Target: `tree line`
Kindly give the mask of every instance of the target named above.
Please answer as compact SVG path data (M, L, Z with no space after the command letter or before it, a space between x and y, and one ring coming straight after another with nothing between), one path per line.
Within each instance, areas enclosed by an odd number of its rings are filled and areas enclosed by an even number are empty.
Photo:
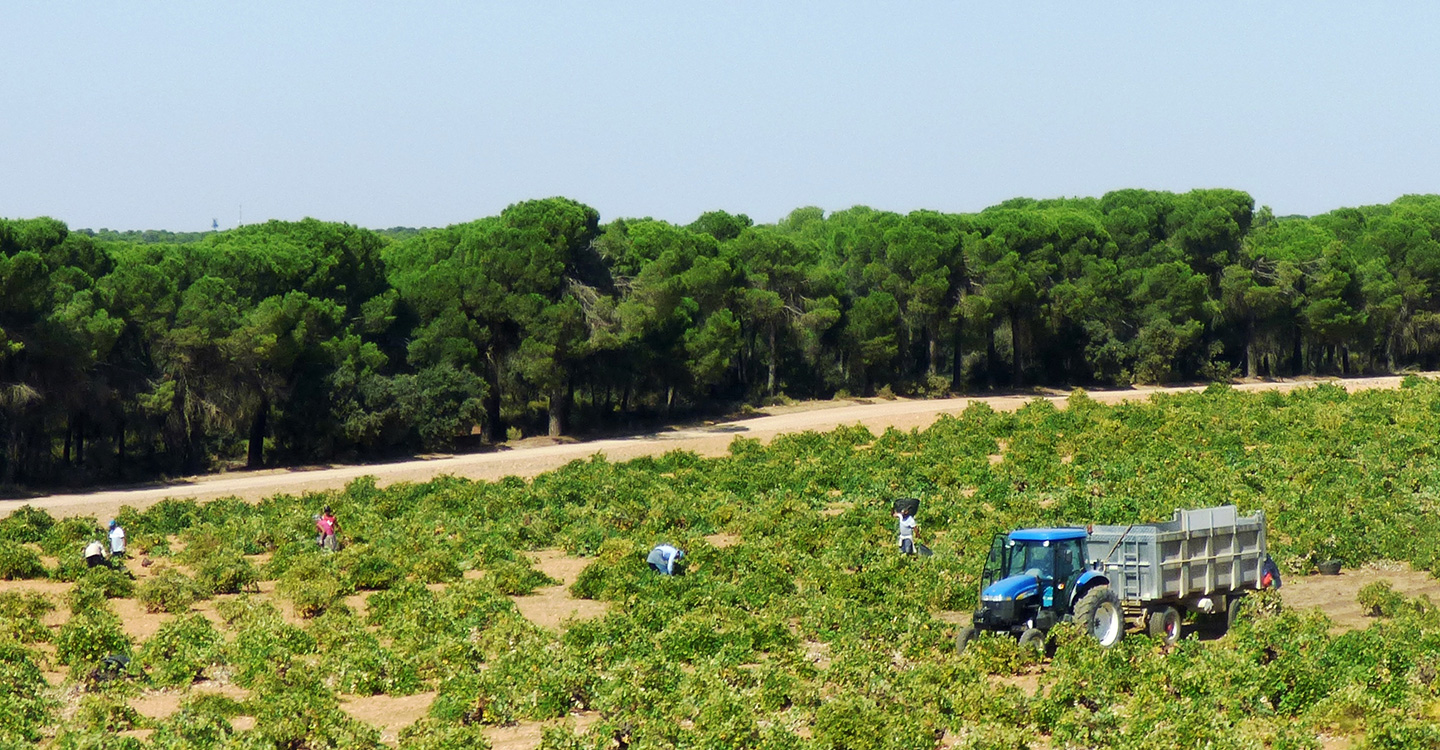
M717 210L685 226L647 218L601 221L596 210L565 197L516 203L497 215L445 228L372 230L309 219L195 234L72 231L55 219L0 220L0 485L84 482L202 471L223 460L257 466L450 448L463 441L600 429L638 418L784 397L817 398L890 392L921 396L1043 384L1102 385L1434 367L1440 348L1440 196L1405 196L1387 205L1342 209L1317 217L1277 217L1242 191L1219 189L1183 193L1123 189L1098 198L1011 201L971 214L801 208L771 226Z

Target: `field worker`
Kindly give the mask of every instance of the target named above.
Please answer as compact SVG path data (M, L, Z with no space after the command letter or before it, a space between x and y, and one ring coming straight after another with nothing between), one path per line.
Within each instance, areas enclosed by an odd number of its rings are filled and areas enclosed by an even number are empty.
M1262 574L1260 583L1262 588L1276 589L1280 589L1282 585L1279 567L1268 553L1262 567Z
M319 546L330 551L335 551L338 547L336 539L338 528L337 521L329 506L325 506L321 514L316 520Z
M99 540L93 540L85 547L84 556L88 567L92 568L101 566L106 564L106 554L104 545Z
M907 509L895 515L899 518L898 525L898 542L900 550L903 554L911 555L915 554L915 532L917 524L911 510Z
M126 537L124 529L120 526L116 520L110 520L109 527L110 551L112 557L124 557L126 550Z
M647 563L651 569L664 575L683 575L683 564L678 567L676 563L684 559L685 553L673 546L666 544L661 544L652 549L647 558Z

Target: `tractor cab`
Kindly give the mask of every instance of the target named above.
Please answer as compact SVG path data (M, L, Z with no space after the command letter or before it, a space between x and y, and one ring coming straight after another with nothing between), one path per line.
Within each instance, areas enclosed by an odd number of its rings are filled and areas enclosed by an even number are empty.
M1025 529L995 536L982 574L980 604L974 619L974 626L983 630L1019 632L1032 628L1047 630L1069 613L1077 590L1095 573L1085 566L1087 531L1082 528L1055 528L1051 529Z

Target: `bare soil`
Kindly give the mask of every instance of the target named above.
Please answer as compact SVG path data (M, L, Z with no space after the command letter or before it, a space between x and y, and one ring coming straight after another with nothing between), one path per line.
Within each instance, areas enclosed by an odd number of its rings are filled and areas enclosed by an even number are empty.
M1409 598L1427 596L1433 601L1440 602L1440 581L1425 571L1415 571L1405 564L1382 563L1351 570L1342 569L1340 575L1312 575L1301 577L1285 577L1280 592L1286 605L1298 609L1313 608L1323 611L1334 623L1332 633L1366 628L1376 620L1366 614L1357 600L1357 593L1365 586L1378 581L1390 581L1393 590Z
M138 697L130 700L130 705L138 713L150 719L163 720L176 712L184 698L200 694L220 694L238 701L246 699L249 695L249 691L234 685L202 681L191 686L188 691L162 690L146 690ZM244 717L248 720L239 724L253 724L253 717ZM232 719L232 726L237 723Z
M380 729L382 742L392 745L397 744L399 732L426 715L437 694L433 691L406 696L393 696L385 695L344 697L339 707L354 718Z
M608 610L608 603L576 598L569 593L569 586L575 582L581 572L593 559L566 556L561 550L543 550L532 554L533 565L536 569L561 582L557 585L539 588L529 595L511 597L521 615L539 626L555 630L563 630L567 621L588 619L603 616Z
M582 733L599 720L600 716L598 712L590 711L572 713L563 720L548 722L523 721L509 726L487 728L484 733L491 744L493 750L532 750L540 745L544 727L552 725L567 725L576 731Z
M435 691L407 696L394 697L385 695L348 697L342 700L340 708L355 718L379 729L382 743L397 745L400 732L426 715L437 694ZM540 745L544 728L551 725L567 725L582 733L599 719L598 711L573 712L564 719L547 722L525 721L506 726L487 727L483 732L494 750L533 750Z

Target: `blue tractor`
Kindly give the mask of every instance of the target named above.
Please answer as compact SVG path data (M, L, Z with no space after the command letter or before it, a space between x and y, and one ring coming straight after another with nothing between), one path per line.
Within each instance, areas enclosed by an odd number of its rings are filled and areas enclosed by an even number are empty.
M1098 562L1089 563L1088 536L1085 528L1052 528L1048 529L1023 529L995 536L981 578L980 602L970 625L961 629L955 642L961 652L981 632L1004 633L1018 638L1020 645L1043 649L1049 629L1062 622L1074 621L1107 648L1120 641L1126 630L1123 604Z

